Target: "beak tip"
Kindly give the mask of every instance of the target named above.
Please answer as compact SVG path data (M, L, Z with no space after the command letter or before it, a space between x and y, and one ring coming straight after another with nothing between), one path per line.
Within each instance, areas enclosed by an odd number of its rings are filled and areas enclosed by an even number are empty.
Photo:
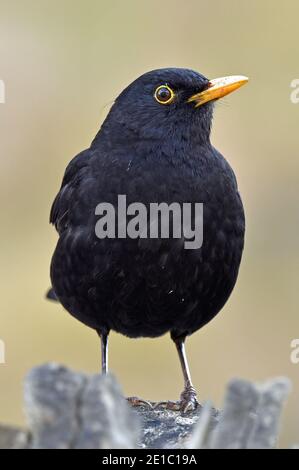
M240 76L241 82L242 80L244 84L248 83L249 81L249 77L245 76Z
M196 101L196 108L209 101L217 100L227 95L236 90L242 86L248 83L249 79L247 76L239 75L229 76L216 79L209 81L209 87L204 91L192 96L188 101Z

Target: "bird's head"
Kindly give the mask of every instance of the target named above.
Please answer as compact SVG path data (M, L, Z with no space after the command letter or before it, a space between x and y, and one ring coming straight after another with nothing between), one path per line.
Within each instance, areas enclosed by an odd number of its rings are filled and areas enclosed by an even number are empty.
M150 140L154 141L177 138L202 141L209 140L212 119L213 105L215 101L237 89L248 81L247 77L239 76L234 76L211 80L193 70L177 68L168 68L150 71L141 76L129 85L117 98L101 130L113 139L129 141Z

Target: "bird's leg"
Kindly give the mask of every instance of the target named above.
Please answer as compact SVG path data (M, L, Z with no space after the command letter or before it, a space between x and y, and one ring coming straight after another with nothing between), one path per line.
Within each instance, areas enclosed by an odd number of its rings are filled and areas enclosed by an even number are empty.
M197 400L197 394L195 389L192 384L190 371L186 355L185 348L185 337L180 337L182 338L173 339L175 343L178 353L182 369L184 380L184 389L181 395L180 400L180 408L183 412L192 411L196 409L199 404Z
M97 332L101 340L101 352L102 370L102 374L107 374L108 372L108 332L104 332L98 331Z
M108 372L108 338L109 332L104 332L97 330L97 332L101 340L101 352L102 370L102 374L107 374ZM141 399L137 397L128 397L127 400L131 405L135 407L140 406L145 406L151 408L153 408L152 404L149 402L145 400Z
M183 373L184 381L184 389L182 393L178 402L169 401L161 402L157 403L153 408L160 408L160 407L174 411L181 411L184 413L195 410L199 404L197 400L197 394L191 380L191 376L186 355L185 350L184 341L185 343L185 336L181 337L177 337L170 335L175 344L177 349Z

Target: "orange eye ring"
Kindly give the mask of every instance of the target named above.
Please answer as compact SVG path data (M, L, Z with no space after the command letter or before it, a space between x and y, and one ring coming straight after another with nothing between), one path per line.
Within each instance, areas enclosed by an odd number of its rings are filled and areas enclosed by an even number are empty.
M154 96L157 102L164 105L170 104L174 100L175 96L175 94L171 88L167 85L160 85L155 91L155 92Z

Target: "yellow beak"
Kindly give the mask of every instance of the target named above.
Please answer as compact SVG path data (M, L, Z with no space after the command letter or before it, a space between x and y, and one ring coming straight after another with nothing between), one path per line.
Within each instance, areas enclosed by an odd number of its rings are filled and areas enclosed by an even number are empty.
M247 83L249 79L244 76L229 76L215 79L209 81L209 85L207 89L190 97L187 102L195 102L195 107L198 107L208 102L213 100L217 100L223 97L236 90Z

